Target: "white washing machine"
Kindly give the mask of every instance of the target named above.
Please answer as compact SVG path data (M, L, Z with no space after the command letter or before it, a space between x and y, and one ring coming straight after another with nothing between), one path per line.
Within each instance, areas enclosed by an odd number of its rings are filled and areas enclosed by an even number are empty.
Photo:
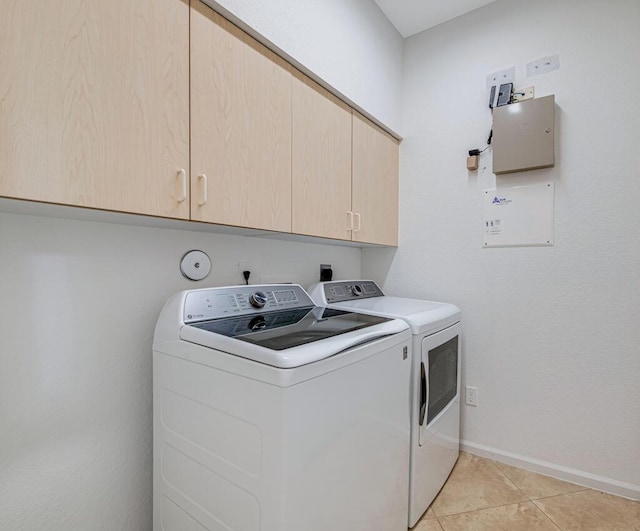
M408 413L411 333L404 321L315 306L302 287L288 284L200 289L178 293L165 304L156 325L153 347L153 411L154 439L153 518L155 530L176 531L202 530L269 531L400 531L406 528L408 489L410 421Z
M316 304L339 309L402 319L409 324L412 334L411 419L411 453L408 524L412 528L427 509L445 482L459 456L461 317L460 310L453 304L389 296L385 296L374 281L323 281L311 287L309 293Z

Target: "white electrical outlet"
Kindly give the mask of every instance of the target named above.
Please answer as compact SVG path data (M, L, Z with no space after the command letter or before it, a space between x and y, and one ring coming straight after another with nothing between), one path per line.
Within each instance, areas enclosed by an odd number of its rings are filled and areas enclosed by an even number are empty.
M466 386L465 391L465 403L470 406L477 406L477 388L475 387Z
M521 89L514 90L514 93L512 101L515 102L519 102L535 98L534 86L532 86Z

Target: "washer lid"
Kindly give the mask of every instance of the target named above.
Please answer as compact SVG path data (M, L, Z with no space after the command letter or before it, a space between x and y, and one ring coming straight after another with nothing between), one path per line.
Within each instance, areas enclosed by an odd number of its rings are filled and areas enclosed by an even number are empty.
M232 354L277 367L284 368L296 367L324 359L355 346L372 340L401 332L409 327L404 322L380 316L362 314L330 308L312 307L229 317L187 324L180 329L180 338L186 341Z

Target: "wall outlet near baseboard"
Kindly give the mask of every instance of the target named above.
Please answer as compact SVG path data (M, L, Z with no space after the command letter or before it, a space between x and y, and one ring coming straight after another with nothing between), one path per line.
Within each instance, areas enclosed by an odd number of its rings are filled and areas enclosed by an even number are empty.
M470 406L474 406L474 407L478 405L477 400L478 396L477 392L478 392L476 387L465 386L465 403Z

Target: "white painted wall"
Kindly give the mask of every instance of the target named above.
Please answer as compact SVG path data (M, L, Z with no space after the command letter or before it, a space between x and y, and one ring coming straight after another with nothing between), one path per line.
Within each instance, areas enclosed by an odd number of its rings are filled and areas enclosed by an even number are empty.
M464 310L463 384L478 387L479 407L463 407L462 434L470 449L535 467L562 475L594 484L603 480L607 489L640 497L640 172L640 121L638 51L640 47L640 4L635 0L617 0L615 5L594 0L540 0L536 2L500 1L411 38L405 42L403 106L404 141L401 147L400 238L398 250L363 250L363 275L382 281L388 292L454 302ZM481 249L481 190L494 184L490 152L482 157L480 172L466 172L466 150L483 146L492 121L486 102L485 75L515 64L518 86L536 85L536 96L557 95L557 163L554 168L498 178L500 183L524 183L555 179L555 247ZM525 80L525 63L557 52L560 56L560 71Z
M220 0L223 5L382 122L408 136L402 147L400 246L398 251L365 250L364 275L383 280L390 291L406 295L418 278L417 295L456 302L465 310L465 381L479 388L479 408L464 411L463 430L466 441L638 485L640 425L639 362L640 210L636 205L640 190L637 88L640 81L633 51L638 49L638 5L634 0L616 1L616 10L596 1L499 2L407 41L402 94L400 39L367 0L313 2ZM237 283L237 261L251 261L265 281L285 276L304 285L316 280L318 263L333 263L338 278L360 277L361 265L359 249L123 225L0 213L0 529L149 529L151 525L151 340L155 318L164 300L175 291L194 286L180 275L176 264L185 251L197 247L211 254L215 271L202 285ZM486 73L516 63L521 78L525 61L556 52L561 54L561 71L535 80L538 91L557 94L559 143L557 168L530 174L557 179L556 246L550 249L480 249L480 190L493 181L488 170L478 177L464 170L465 151L483 142L491 119L483 104ZM605 82L610 78L619 81L612 90Z
M373 0L276 0L263 1L231 0L203 0L214 8L220 7L246 24L380 122L396 132L401 133L401 115L402 37L385 16Z
M181 289L241 283L238 260L252 263L252 280L288 280L306 285L318 280L319 263L330 263L345 276L360 276L360 248L301 243L25 215L0 213L0 435L0 529L61 530L76 529L151 530L152 460L152 404L151 342L156 318L166 298ZM179 262L186 250L200 249L210 254L214 268L209 278L197 283L186 280L179 271Z
M151 343L154 323L163 301L175 291L195 286L180 275L177 263L184 252L195 247L211 254L215 271L200 285L226 285L240 282L236 264L240 261L252 262L252 281L278 281L286 279L306 285L318 280L318 264L331 262L338 278L360 277L360 249L42 217L0 213L0 462L0 529L98 529L139 530L151 528ZM400 131L400 96L402 39L372 0L301 2L290 0L250 1L221 0L219 4L391 129Z

